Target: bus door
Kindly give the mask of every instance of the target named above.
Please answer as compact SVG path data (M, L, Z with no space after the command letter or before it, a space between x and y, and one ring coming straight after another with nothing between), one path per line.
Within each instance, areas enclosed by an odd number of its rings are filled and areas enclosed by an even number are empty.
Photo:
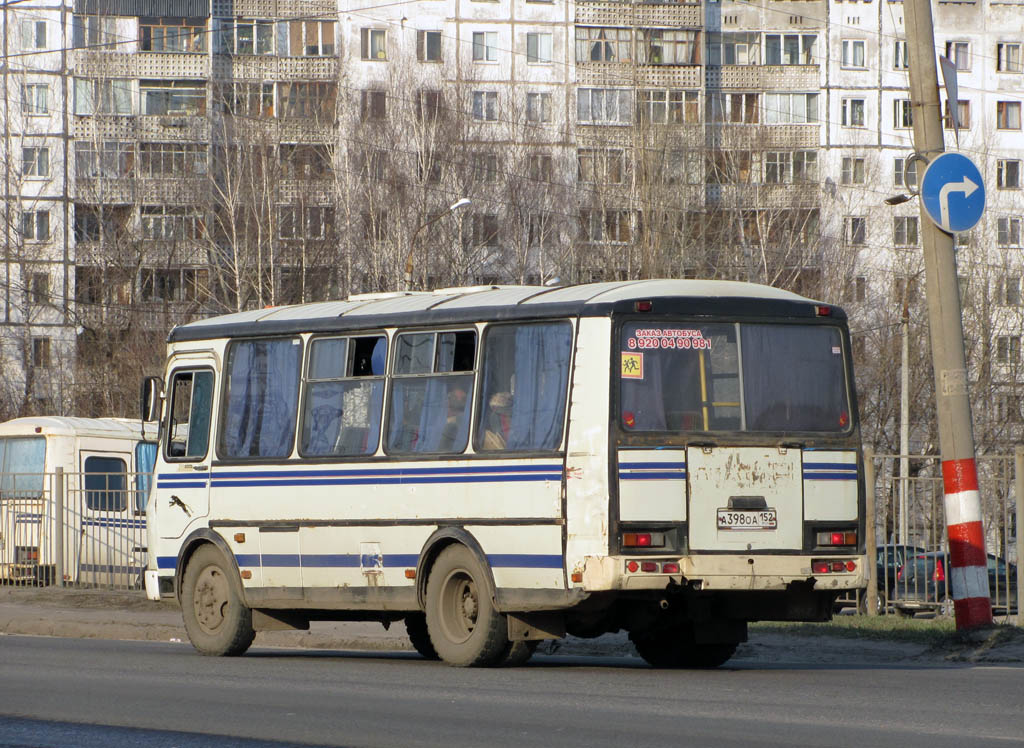
M83 449L79 454L81 479L78 486L79 495L72 505L72 511L80 517L76 543L78 579L81 583L124 587L138 585L144 565L136 549L144 545L145 520L136 514L133 493L129 488L129 470L132 456L130 452L88 451Z
M161 443L163 463L158 468L150 501L156 503L160 538L179 538L193 522L206 516L209 511L210 470L212 458L210 440L214 402L215 362L211 356L208 361L197 361L190 355L186 365L184 361L176 365L173 360L169 386L169 403L166 414L166 426Z

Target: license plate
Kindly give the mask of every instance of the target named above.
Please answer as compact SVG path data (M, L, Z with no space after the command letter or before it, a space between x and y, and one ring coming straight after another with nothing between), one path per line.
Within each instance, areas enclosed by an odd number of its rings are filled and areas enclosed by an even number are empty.
M751 510L733 510L720 507L717 511L717 526L719 530L777 530L777 513L774 508Z

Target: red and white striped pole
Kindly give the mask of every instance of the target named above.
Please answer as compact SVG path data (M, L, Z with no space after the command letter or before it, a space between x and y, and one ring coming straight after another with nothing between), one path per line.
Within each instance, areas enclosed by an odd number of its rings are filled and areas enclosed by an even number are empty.
M992 616L988 590L987 564L969 396L969 379L964 348L962 317L953 236L928 219L921 224L936 401L936 415L942 459L945 512L950 554L950 572L958 631L991 624ZM915 152L928 162L944 151L944 134L941 114L934 32L930 0L905 0L903 7L908 44L909 74Z
M950 579L958 629L973 628L993 623L987 573L987 558L981 514L981 506L975 458L943 461L942 465L946 524L949 543Z

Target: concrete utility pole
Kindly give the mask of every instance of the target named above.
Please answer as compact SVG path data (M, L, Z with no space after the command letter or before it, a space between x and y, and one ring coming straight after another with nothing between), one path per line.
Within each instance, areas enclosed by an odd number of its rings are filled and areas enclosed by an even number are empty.
M957 629L962 630L992 624L992 614L988 588L987 565L976 465L961 312L953 235L943 231L930 220L921 220L930 334L935 382L936 404L944 486L944 503L950 555L950 571ZM915 149L929 162L944 151L934 36L930 0L906 0L904 4L909 62L909 77ZM950 102L951 111L956 110L957 102Z

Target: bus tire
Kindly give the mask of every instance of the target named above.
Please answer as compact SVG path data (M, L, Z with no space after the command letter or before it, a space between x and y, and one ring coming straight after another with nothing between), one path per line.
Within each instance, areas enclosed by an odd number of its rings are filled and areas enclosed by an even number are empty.
M431 570L427 585L426 623L432 644L439 657L450 665L462 667L489 666L500 664L508 654L507 618L495 609L490 597L484 569L471 551L461 544L453 544L441 551Z
M697 644L685 631L661 629L654 631L630 632L630 637L639 655L654 668L682 668L707 669L719 667L732 657L737 647L736 643Z
M438 660L439 656L430 639L427 627L426 617L423 612L417 611L406 615L405 624L410 641L414 649L424 658L430 660Z
M182 584L181 605L186 632L195 649L203 655L218 656L235 656L243 654L253 642L255 635L252 623L252 611L243 602L240 583L234 570L217 548L208 544L198 548L188 561Z

